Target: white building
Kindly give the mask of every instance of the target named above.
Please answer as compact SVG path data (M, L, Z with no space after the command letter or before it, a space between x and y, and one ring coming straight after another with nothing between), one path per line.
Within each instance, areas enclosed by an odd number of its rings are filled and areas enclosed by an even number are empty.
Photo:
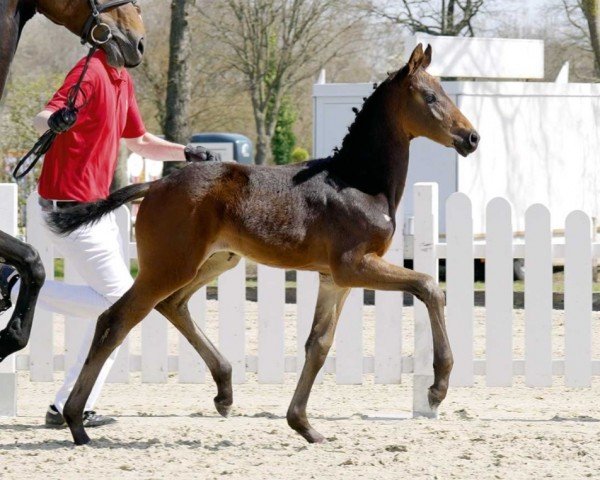
M444 82L443 87L482 136L478 151L466 158L460 157L455 151L438 145L427 139L418 139L412 142L408 182L404 196L406 217L412 216L412 186L415 182L434 181L440 185L441 232L445 231L444 204L450 194L457 191L466 193L474 202L474 232L484 232L485 204L495 196L505 196L515 207L514 229L523 231L525 209L533 203L542 203L549 206L553 215L552 227L557 230L562 229L565 216L572 210L579 209L594 217L600 216L600 84L568 84L564 70L555 84L533 81L543 78L543 41L532 40L479 39L417 36L406 47L406 59L416 43L432 43L434 59L429 70L433 75L476 78L477 81ZM371 94L373 84L323 84L314 85L314 157L328 156L341 141L354 117L353 108L362 106L362 98Z

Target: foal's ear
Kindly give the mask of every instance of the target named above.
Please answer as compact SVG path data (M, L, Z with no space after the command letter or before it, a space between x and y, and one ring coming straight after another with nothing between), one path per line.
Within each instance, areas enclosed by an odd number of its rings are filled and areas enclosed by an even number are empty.
M408 76L413 75L422 64L424 60L424 56L423 47L421 43L419 43L412 53L407 65L408 69Z
M423 60L421 65L423 69L427 69L431 63L432 57L432 48L430 44L428 44L423 56Z

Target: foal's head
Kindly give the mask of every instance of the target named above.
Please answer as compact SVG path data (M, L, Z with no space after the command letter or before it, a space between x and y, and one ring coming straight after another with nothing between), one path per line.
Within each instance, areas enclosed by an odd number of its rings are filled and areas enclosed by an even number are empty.
M145 30L141 15L141 11L138 5L133 3L128 3L107 10L99 15L100 21L109 27L113 37L100 47L107 53L108 62L115 67L135 67L141 63L144 51L144 40ZM37 10L56 23L64 26L74 33L80 36L84 33L84 27L91 14L90 0L36 0ZM96 34L101 37L107 33L102 27L98 29ZM106 4L107 0L96 0L97 5Z
M430 44L424 52L420 43L413 52L407 65L387 81L395 86L400 105L399 126L405 134L412 138L423 136L443 145L455 148L460 155L466 156L476 150L480 138L477 132L444 91L439 81L425 71L431 62L432 50Z

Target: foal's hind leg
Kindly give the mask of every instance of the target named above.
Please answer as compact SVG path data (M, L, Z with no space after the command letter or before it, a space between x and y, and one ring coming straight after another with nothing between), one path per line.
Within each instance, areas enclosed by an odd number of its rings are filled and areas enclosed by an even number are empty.
M117 346L122 342L131 329L143 319L153 308L157 300L142 293L142 289L135 284L127 293L98 318L94 337L87 358L74 387L64 407L63 414L73 436L75 444L80 445L88 443L90 440L83 426L83 413L86 401L106 360Z
M350 289L337 286L333 282L330 276L321 274L318 298L314 319L310 334L306 343L306 360L296 389L287 413L287 420L289 425L311 443L320 443L324 441L324 437L315 430L307 420L306 409L310 392L317 374L323 365L332 344L338 319L344 303Z
M200 268L196 277L193 281L158 304L155 308L162 314L182 333L203 359L207 365L217 386L218 391L214 401L217 411L224 417L228 416L233 402L233 394L231 380L232 369L230 364L216 348L192 319L188 307L188 301L196 291L224 272L236 266L240 260L240 256L227 252L219 252L211 256Z

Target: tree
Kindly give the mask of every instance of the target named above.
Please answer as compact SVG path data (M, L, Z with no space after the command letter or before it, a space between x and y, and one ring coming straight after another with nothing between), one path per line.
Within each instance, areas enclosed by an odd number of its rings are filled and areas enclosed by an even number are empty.
M229 66L241 74L251 100L256 131L256 164L264 164L271 160L270 148L283 98L300 82L315 75L322 66L345 46L344 33L352 29L354 23L343 10L343 2L331 0L225 0L201 9L211 27L211 38L215 42L225 45Z
M590 42L594 54L596 75L600 78L600 0L580 0L581 7L587 22L590 35Z
M370 0L362 7L371 14L397 24L406 26L413 33L426 33L432 35L459 36L474 36L474 29L473 22L476 16L482 12L484 4L490 0L442 0L438 1L426 0L406 0L390 2L383 2L379 0Z
M34 129L32 119L42 108L40 104L51 97L55 89L59 87L64 76L60 74L46 74L40 73L34 76L19 78L19 81L12 81L7 88L9 94L6 98L6 102L0 110L0 182L13 182L12 173L17 161L35 144L39 137L39 133ZM38 178L42 163L38 162L34 170L19 182L19 205L23 207L29 194L36 189Z
M292 152L296 144L296 137L293 131L293 127L297 116L288 98L285 98L282 102L278 115L275 131L271 144L274 163L281 165L290 163L292 160Z
M188 19L195 2L194 0L172 0L171 7L171 19L169 53L169 64L167 82L167 92L164 133L167 140L183 144L187 143L190 134L188 121L189 117L189 108L191 97L191 87L189 67L189 59L191 52L190 30ZM171 162L166 162L163 168L163 173L167 174L177 167Z
M570 24L574 28L574 32L570 35L571 39L582 45L585 50L590 50L594 57L594 69L596 77L600 77L600 0L562 0L562 2Z

